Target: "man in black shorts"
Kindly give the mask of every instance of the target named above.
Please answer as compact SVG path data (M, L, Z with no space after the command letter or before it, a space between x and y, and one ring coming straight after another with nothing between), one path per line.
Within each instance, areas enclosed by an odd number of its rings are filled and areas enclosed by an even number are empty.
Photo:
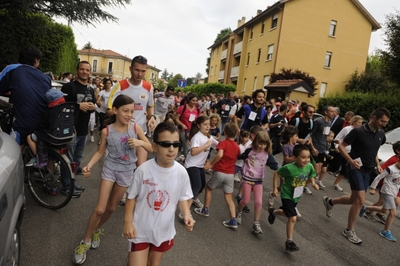
M380 174L383 171L378 160L377 153L380 147L386 141L385 132L381 129L388 124L391 115L389 110L385 108L378 108L371 115L368 123L352 130L339 145L339 150L341 154L348 163L347 169L347 175L349 179L351 190L351 196L344 196L337 198L330 198L326 196L322 199L325 206L327 216L331 217L332 213L332 209L335 204L344 204L351 205L349 212L347 228L343 231L343 235L351 242L355 244L361 244L362 240L358 238L355 233L354 226L360 211L365 202L365 193L369 186L370 175L376 166ZM346 145L351 145L351 151L349 155L345 149Z

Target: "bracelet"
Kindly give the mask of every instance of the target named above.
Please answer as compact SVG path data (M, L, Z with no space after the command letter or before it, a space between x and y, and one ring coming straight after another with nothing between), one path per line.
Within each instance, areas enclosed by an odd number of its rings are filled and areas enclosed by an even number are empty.
M150 118L153 117L155 121L156 119L157 118L153 115L150 115L148 119L148 120L152 119Z

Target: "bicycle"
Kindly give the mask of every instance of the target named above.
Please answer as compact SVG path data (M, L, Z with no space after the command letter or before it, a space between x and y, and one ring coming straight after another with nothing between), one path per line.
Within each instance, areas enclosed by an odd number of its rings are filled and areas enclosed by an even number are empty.
M38 204L49 209L59 209L67 205L72 197L75 181L75 173L77 169L77 163L71 162L68 156L68 152L69 146L73 140L75 133L68 132L67 136L61 137L59 133L49 132L44 132L36 131L38 139L38 151L36 156L26 144L22 148L22 152L24 167L25 182L31 195ZM76 103L66 103L55 107L52 111L54 113L53 118L63 121L69 120L62 115L68 113L69 116L74 116L74 111L76 107ZM0 108L0 118L8 117L9 120L13 110L12 104L8 104L7 108ZM63 184L70 184L70 188L65 190L69 192L62 195ZM59 123L55 126L65 133L67 129ZM1 106L5 105L2 101Z

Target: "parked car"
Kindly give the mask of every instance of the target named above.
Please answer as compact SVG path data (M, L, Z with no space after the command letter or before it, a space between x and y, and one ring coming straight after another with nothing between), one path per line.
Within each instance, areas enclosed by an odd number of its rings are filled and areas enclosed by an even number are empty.
M24 183L23 161L22 160L21 150L19 146L10 136L5 133L0 131L0 266L19 265L20 258L21 244L20 227L23 219L25 208Z
M381 164L385 162L391 157L394 155L394 150L393 152L392 144L398 141L400 141L400 127L398 127L386 133L386 143L381 146L378 152L378 157L381 163Z

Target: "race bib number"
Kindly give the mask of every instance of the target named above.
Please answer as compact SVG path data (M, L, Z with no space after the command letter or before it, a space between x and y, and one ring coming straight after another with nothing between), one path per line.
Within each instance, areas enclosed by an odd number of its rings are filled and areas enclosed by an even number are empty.
M230 110L230 106L229 105L225 105L225 111L229 111Z
M189 119L190 122L193 122L195 119L195 115L194 114L190 114Z
M252 121L255 121L257 114L256 112L251 111L251 112L248 119Z
M164 110L165 109L168 108L168 103L166 101L163 105Z
M330 129L330 127L324 127L323 131L323 135L329 135Z
M298 186L300 187L296 187L294 190L293 198L297 198L301 196L302 196L303 192L304 186Z

